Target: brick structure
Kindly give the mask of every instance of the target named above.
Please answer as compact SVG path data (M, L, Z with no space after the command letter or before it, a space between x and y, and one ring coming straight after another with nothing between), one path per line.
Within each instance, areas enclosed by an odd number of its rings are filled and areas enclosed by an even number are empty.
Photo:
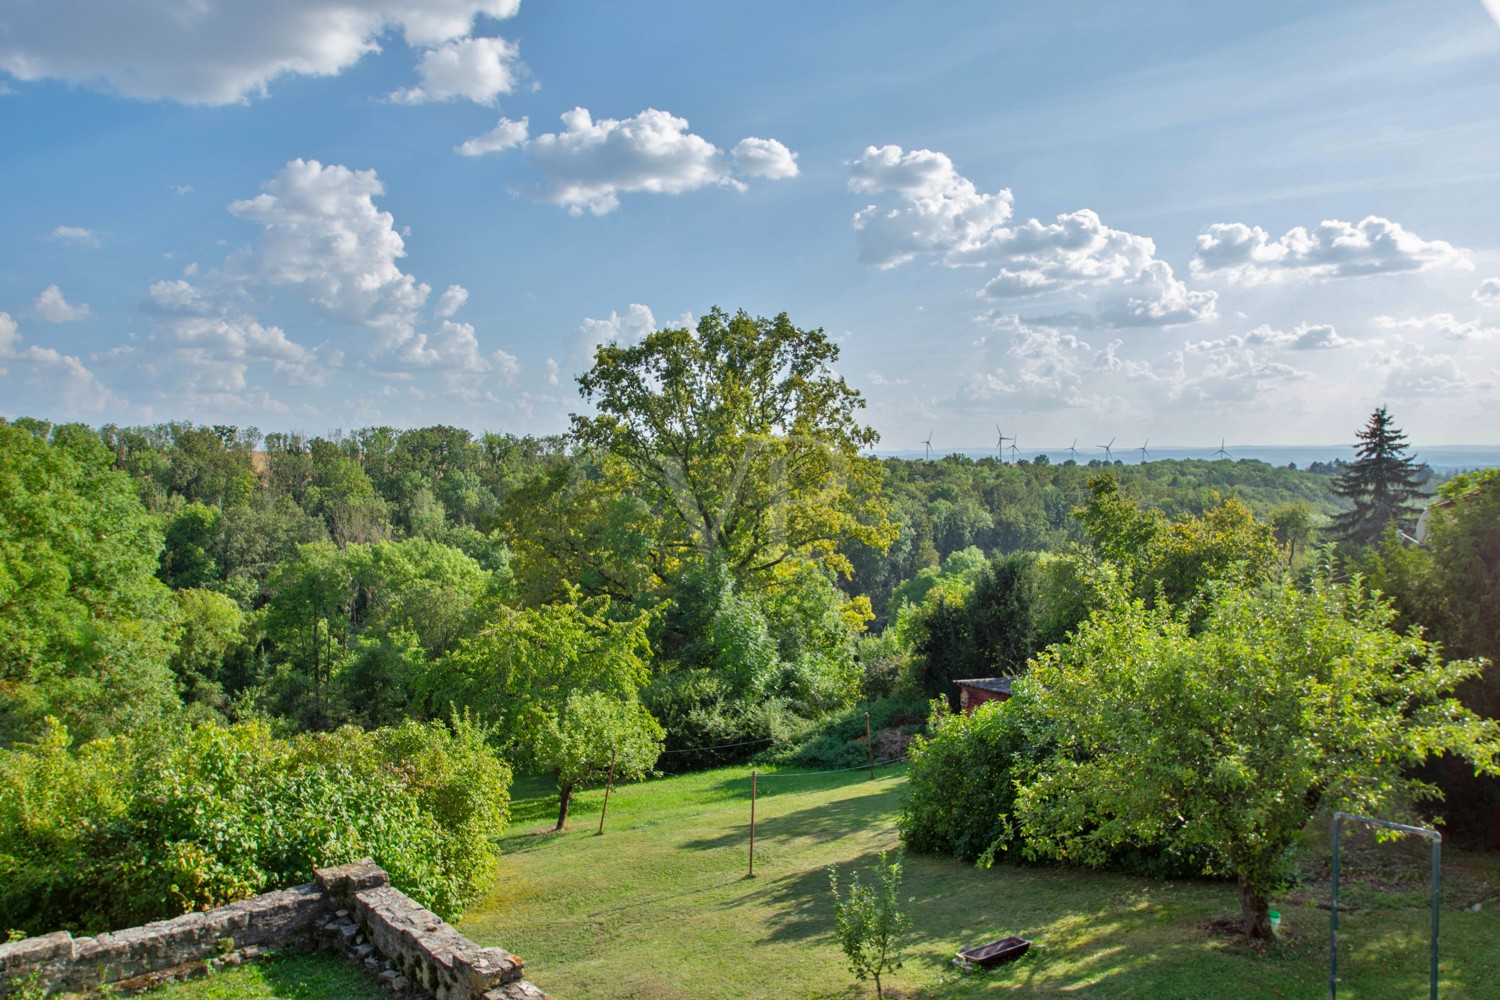
M959 680L955 682L959 689L959 707L966 715L971 714L978 705L988 701L1004 701L1010 698L1013 678L1004 677Z

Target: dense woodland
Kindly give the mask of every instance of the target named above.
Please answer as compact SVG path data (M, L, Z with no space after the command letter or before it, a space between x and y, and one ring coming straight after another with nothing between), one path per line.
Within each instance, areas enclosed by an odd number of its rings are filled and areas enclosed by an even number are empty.
M758 758L834 766L850 761L856 705L883 724L920 717L962 677L1037 674L1006 709L935 723L919 746L904 829L912 846L976 857L1018 856L1237 877L1246 896L1247 929L1258 934L1288 839L1317 809L1336 803L1408 810L1438 785L1465 790L1450 822L1478 837L1492 824L1493 784L1473 784L1476 766L1493 768L1496 729L1499 681L1480 659L1500 653L1491 609L1500 595L1500 478L1479 473L1446 484L1417 547L1404 541L1431 486L1389 421L1374 431L1379 483L1362 482L1374 460L1307 471L1248 461L1089 462L873 459L860 396L836 375L837 347L819 331L714 310L697 326L598 350L569 433L542 439L451 428L368 428L316 437L192 423L93 428L17 418L0 429L0 923L29 931L120 925L287 884L315 865L373 852L409 890L449 914L488 885L511 767L558 777L561 827L570 795L616 756L622 778ZM1150 761L1129 756L1137 719L1190 737L1214 712L1183 709L1182 688L1236 692L1213 740L1243 743L1221 757ZM1215 775L1197 816L1166 829L1145 798L1117 792L1124 769ZM1295 760L1247 760L1248 726L1291 726L1319 696L1339 721L1324 744L1292 738ZM1297 780L1302 805L1247 837L1212 804L1247 795L1259 773L1277 795ZM107 880L129 887L109 912L91 890ZM1357 798L1372 775L1391 793L1379 801Z

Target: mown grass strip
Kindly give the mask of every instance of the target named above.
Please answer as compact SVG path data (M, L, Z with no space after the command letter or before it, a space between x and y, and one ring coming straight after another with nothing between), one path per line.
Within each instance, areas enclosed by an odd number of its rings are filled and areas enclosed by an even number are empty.
M549 782L532 778L517 782L500 878L494 890L472 907L460 927L478 942L505 946L528 961L528 977L563 1000L618 998L849 998L874 993L854 986L834 938L827 868L871 868L879 851L899 847L894 821L905 776L901 767L879 771L873 782L857 772L778 779L773 768L758 786L756 878L747 878L749 770L736 767L615 788L605 833L594 835L602 791L579 796L568 830L554 835L556 796ZM998 993L1040 997L1191 998L1315 997L1326 993L1327 911L1310 904L1283 903L1282 939L1265 956L1207 929L1211 921L1237 913L1233 886L1210 881L1163 881L1093 872L1003 864L986 871L951 859L907 856L905 890L915 919L906 966L892 980L898 996L960 998ZM1341 996L1354 1000L1404 999L1425 993L1425 910L1371 907L1341 918ZM1489 903L1480 911L1444 911L1443 997L1467 1000L1500 997L1500 917ZM962 976L948 963L959 947L1017 933L1036 941L1034 952L1011 966L978 976Z

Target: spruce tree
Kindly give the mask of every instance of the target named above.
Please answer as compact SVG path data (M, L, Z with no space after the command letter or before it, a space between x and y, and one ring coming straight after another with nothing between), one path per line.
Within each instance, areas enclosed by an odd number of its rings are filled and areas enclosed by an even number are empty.
M1332 483L1331 492L1352 502L1354 509L1334 515L1329 531L1336 540L1356 544L1368 544L1377 540L1391 524L1399 527L1413 515L1412 503L1423 495L1418 478L1421 467L1407 453L1406 435L1393 422L1385 407L1381 406L1374 411L1365 427L1357 433L1356 460Z

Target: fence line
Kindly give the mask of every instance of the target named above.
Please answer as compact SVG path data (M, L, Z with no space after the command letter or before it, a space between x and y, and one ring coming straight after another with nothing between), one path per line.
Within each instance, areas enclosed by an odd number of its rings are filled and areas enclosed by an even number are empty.
M867 770L868 765L858 765L850 767L829 769L816 771L794 772L787 773L783 772L757 772L760 778L803 777L845 772L857 770ZM909 761L910 754L897 758L875 762L875 766L882 767Z
M662 751L662 755L678 753L700 753L729 748L753 745L774 741L773 736L755 740L723 744L715 746L692 748L670 749Z

